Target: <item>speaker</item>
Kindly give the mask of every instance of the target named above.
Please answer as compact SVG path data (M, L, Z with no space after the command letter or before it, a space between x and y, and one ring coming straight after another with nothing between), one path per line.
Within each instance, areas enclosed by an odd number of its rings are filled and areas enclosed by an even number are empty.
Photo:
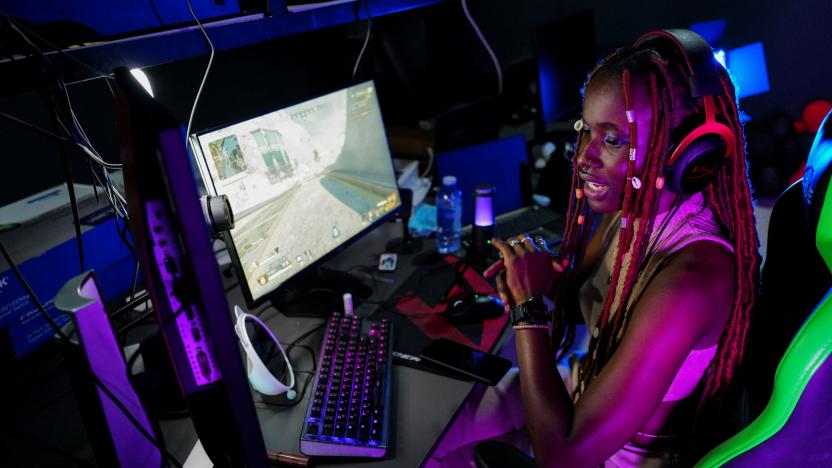
M686 195L691 195L700 191L713 181L719 169L733 153L736 137L728 126L717 120L715 97L723 92L721 79L720 64L716 61L711 48L704 39L693 31L682 29L667 29L644 34L635 43L636 47L653 49L666 58L667 54L680 53L685 62L690 73L690 90L692 98L702 98L704 106L704 115L698 114L689 117L673 131L671 153L664 171L666 187L675 193Z
M474 221L472 231L473 242L472 245L472 252L474 259L478 261L486 259L494 250L491 244L491 240L495 235L495 226L494 203L495 188L490 185L481 184L474 187L472 196L474 208Z

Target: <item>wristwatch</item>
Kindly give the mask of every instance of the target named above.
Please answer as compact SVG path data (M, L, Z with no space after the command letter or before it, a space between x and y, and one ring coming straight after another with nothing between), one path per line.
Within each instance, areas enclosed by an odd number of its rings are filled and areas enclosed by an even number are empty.
M549 308L542 298L534 297L530 298L511 309L510 316L511 325L515 326L523 324L536 325L550 325L552 321L552 314Z

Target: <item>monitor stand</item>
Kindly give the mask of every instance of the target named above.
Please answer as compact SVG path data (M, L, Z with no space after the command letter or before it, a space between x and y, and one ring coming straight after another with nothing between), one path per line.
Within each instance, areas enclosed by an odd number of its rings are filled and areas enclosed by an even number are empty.
M328 317L333 311L343 311L343 294L348 292L352 295L355 306L372 295L372 289L364 284L358 279L348 273L327 268L318 268L309 274L302 277L296 282L279 289L271 302L276 309L285 315L291 317Z

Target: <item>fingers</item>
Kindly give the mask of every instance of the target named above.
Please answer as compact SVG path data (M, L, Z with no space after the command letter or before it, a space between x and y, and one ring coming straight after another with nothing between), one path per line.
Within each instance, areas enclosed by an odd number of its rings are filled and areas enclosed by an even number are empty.
M516 243L515 248L521 252L536 252L540 250L530 235L526 233L522 233L516 237Z
M529 235L524 233L507 241L507 245L516 256L521 256L526 253L537 252L539 250L533 239Z
M510 311L511 305L510 297L508 292L508 288L506 282L504 274L499 274L496 279L497 288L499 296L504 306L504 310L507 314Z
M536 236L534 240L535 245L538 247L542 250L550 254L552 254L551 250L550 250L544 237L542 236Z
M511 247L505 242L496 238L492 238L492 245L496 248L503 258L504 262L511 258L515 257L515 253L512 247Z
M505 270L505 265L502 259L501 259L491 264L483 273L484 278L489 278Z

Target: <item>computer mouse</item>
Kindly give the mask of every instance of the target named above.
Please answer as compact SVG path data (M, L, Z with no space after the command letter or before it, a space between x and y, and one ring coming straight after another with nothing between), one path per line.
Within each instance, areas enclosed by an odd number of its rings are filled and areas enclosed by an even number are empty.
M497 296L476 294L472 296L467 296L462 299L456 300L450 303L445 311L445 315L451 323L467 323L479 321L490 318L498 317L504 313L504 308L503 303Z

